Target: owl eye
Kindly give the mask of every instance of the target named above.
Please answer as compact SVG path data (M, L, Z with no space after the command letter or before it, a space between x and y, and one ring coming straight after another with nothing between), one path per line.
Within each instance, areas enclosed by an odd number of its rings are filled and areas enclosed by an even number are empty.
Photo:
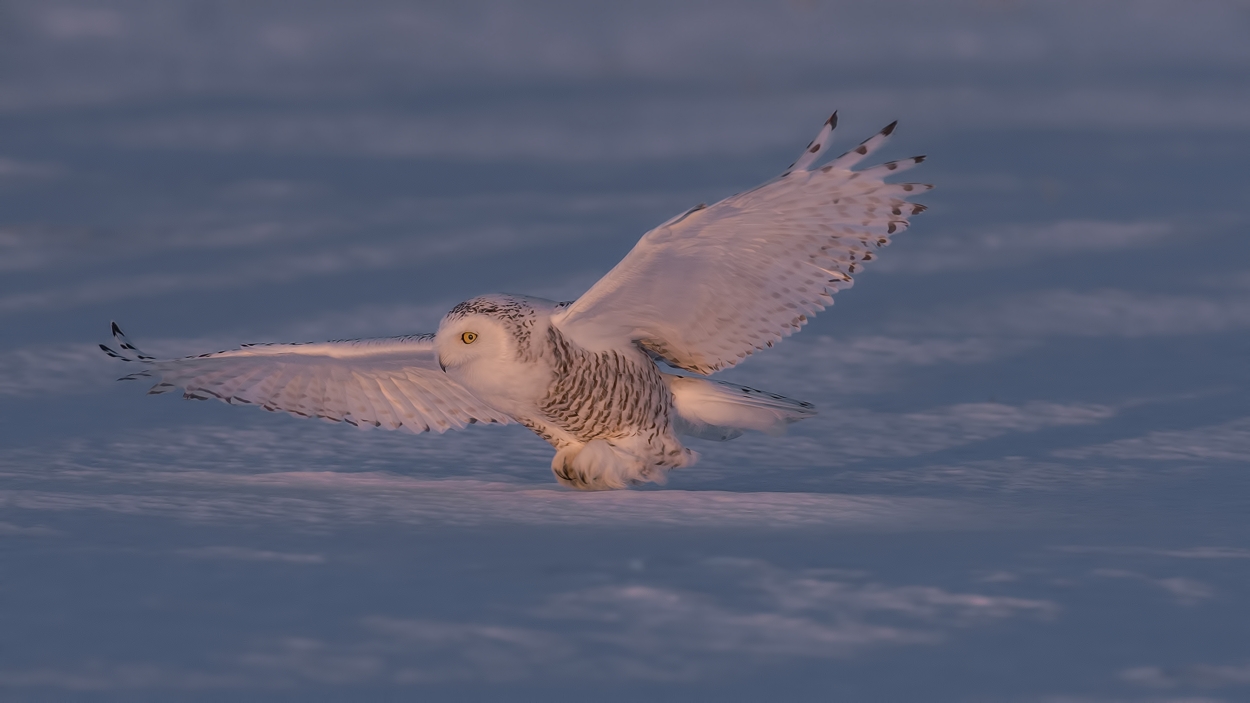
M462 341L466 344L471 344L477 339L478 335L473 332L466 332L461 335Z

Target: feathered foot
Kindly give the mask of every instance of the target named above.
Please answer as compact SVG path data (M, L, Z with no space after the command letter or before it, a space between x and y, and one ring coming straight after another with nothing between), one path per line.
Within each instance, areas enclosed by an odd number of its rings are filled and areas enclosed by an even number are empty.
M661 484L666 482L668 470L694 464L698 457L697 453L683 447L677 447L657 457L654 452L639 453L631 450L629 439L617 440L595 439L583 445L569 446L558 451L552 462L552 469L558 483L580 490L604 490L619 489L650 482Z

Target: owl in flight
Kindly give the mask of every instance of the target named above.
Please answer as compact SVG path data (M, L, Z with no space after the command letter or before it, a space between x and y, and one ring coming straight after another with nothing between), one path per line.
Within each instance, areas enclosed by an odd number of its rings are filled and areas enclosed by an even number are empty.
M185 398L220 400L303 416L413 432L442 431L475 423L520 423L556 447L552 468L558 482L579 489L613 489L665 478L666 471L691 464L698 456L682 444L681 435L725 441L750 430L778 433L788 424L815 414L812 404L703 376L733 365L803 327L868 262L925 207L906 200L930 184L886 184L883 178L923 162L923 155L860 170L851 169L888 139L895 122L853 149L818 168L838 119L835 112L791 168L767 183L709 206L699 205L646 233L622 261L574 302L558 302L518 295L490 294L462 302L446 314L435 334L316 343L260 344L180 359L160 360L141 352L112 324L117 350L101 345L108 355L143 366L126 378L157 377L152 394L183 388ZM665 372L659 363L697 375Z

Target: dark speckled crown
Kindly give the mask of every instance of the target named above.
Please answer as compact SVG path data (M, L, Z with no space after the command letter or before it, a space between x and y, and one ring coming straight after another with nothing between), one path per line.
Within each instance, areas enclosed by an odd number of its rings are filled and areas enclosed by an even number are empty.
M499 321L510 331L516 341L518 359L524 361L532 361L537 357L536 350L532 348L533 331L538 319L538 309L528 297L506 294L490 294L476 297L456 305L445 317L445 322L475 314L490 317Z

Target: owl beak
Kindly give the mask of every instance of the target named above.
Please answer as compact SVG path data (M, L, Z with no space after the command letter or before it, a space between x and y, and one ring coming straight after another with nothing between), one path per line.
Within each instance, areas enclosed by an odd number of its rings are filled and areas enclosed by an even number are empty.
M446 372L447 367L444 363L440 355L438 358L438 363L440 367L440 369L444 372Z

